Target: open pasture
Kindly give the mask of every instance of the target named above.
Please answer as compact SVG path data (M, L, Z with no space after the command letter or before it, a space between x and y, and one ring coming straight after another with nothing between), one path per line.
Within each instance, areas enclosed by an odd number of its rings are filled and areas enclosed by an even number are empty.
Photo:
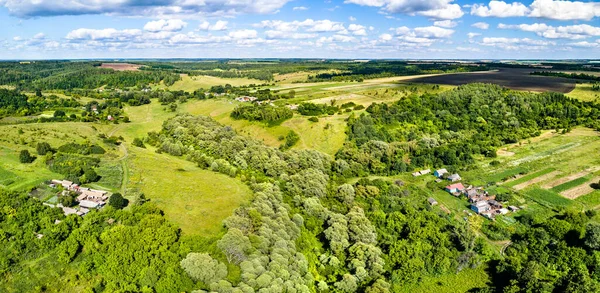
M175 82L172 86L159 85L159 88L164 88L168 89L172 91L178 91L180 90L188 92L193 92L200 89L208 89L213 86L229 84L233 86L241 86L253 84L258 85L266 83L260 80L255 79L241 78L223 78L211 76L191 76L184 74L181 75L182 80Z
M592 88L593 84L589 83L581 83L576 85L575 89L567 94L567 96L583 101L599 101L600 99L600 91L594 91Z
M460 73L438 75L425 77L414 77L406 80L411 82L433 84L438 84L453 85L457 86L469 83L490 83L495 84L516 90L540 92L555 92L568 93L575 89L576 81L572 79L561 78L557 77L536 76L528 74L534 69L510 69L504 68L495 71Z

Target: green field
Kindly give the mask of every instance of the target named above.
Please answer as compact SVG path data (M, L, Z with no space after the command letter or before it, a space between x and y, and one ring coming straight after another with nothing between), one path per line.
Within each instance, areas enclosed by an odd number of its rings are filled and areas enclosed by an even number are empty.
M160 155L150 150L131 148L129 155L129 170L128 195L142 193L160 207L165 213L168 218L179 226L185 234L212 236L219 234L222 228L222 222L226 217L230 216L237 207L250 201L251 197L251 192L247 185L238 179L210 171L200 169L191 162L164 154Z
M442 293L467 292L475 288L481 288L486 287L486 284L491 281L489 275L487 274L485 266L481 266L475 269L466 269L456 274L448 274L444 275L428 276L421 279L415 284L411 286L406 286L399 288L394 292L412 293L427 292L438 292Z
M240 86L254 84L258 85L266 83L266 81L256 80L257 79L237 78L224 78L209 76L194 76L182 75L182 80L176 82L172 85L167 87L167 86L162 85L158 87L162 88L166 88L172 91L178 91L180 90L188 92L193 92L199 89L208 89L213 86L229 84L233 86Z
M570 97L584 101L599 101L600 97L600 91L596 91L592 90L592 84L588 83L584 84L577 84L575 89L566 95Z

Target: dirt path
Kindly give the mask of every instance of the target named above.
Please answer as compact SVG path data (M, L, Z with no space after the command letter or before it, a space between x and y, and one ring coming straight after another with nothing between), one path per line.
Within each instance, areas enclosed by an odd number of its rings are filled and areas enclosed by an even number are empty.
M594 191L594 188L590 187L592 183L597 183L600 179L600 177L595 177L587 182L578 186L562 192L560 194L565 197L571 199L575 199L579 197L590 193Z
M546 180L554 177L561 173L560 171L553 171L553 172L537 177L525 182L515 185L514 188L516 190L521 190L526 188L529 186L542 182Z

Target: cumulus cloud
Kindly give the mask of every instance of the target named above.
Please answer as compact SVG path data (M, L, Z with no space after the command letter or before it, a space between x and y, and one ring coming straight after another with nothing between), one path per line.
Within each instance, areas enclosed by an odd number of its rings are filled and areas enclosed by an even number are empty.
M298 7L293 7L293 10L296 11L302 11L307 10L310 8L303 6L296 6Z
M486 30L489 28L489 24L484 22L478 22L471 25L471 26L479 29Z
M265 36L269 39L305 39L316 38L318 35L314 33L292 33L280 31L272 30L270 30L265 32Z
M350 31L353 35L360 36L367 36L367 28L364 26L356 24L350 24L348 27L348 31Z
M169 31L171 32L180 31L187 26L187 23L182 20L178 19L170 19L166 20L162 19L161 20L153 21L148 22L144 27L144 30L152 32Z
M476 37L481 36L481 33L475 33L471 32L467 34L468 38L471 39Z
M341 23L325 19L326 20L319 20L307 19L303 21L295 21L289 22L278 20L265 20L261 22L254 25L256 27L273 29L279 31L284 31L291 32L296 31L301 28L309 32L337 32L344 31L345 29L344 25Z
M482 17L519 17L524 16L557 20L591 20L595 17L600 17L600 3L594 2L569 1L561 0L534 0L531 5L527 6L519 2L508 3L503 1L497 1L493 0L488 5L476 4L471 7L471 14Z
M228 21L224 21L220 20L211 25L208 21L205 21L199 25L198 29L200 30L211 31L220 31L227 30L228 28Z
M510 17L525 16L529 13L529 9L524 4L517 2L510 3L510 4L503 1L490 1L488 5L484 5L476 4L471 7L471 14L481 17Z
M580 39L600 36L600 27L596 27L586 24L555 27L542 23L511 25L500 23L497 28L504 29L512 29L535 33L540 36L551 39L557 39L561 38L566 39Z
M101 29L93 29L82 28L71 31L67 34L66 39L71 40L101 40L124 41L130 41L134 38L142 35L142 31L138 29L133 29L117 30L113 28Z
M244 30L239 30L231 32L227 35L233 39L249 39L256 38L258 34L256 30L242 29Z
M420 15L440 19L454 19L462 17L464 14L459 4L452 4L453 0L347 0L344 2L364 6L380 7L385 11L391 13L401 13L411 15Z
M419 37L430 38L448 38L452 36L454 32L454 30L437 27L433 26L428 26L430 27L418 27L414 29L414 31L415 35Z
M11 15L25 18L64 15L109 14L136 16L142 15L147 16L185 15L189 16L198 15L251 14L267 14L275 12L292 0L259 0L247 1L213 0L194 1L188 0L165 0L143 1L112 0L108 1L88 0L1 0L0 5L6 7Z
M457 26L458 24L457 22L450 20L445 20L441 21L436 21L434 22L434 26L446 28L452 28Z

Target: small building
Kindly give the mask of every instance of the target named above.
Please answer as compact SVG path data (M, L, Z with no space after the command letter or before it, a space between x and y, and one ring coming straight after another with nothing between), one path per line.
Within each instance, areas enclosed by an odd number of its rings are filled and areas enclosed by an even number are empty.
M461 183L456 183L458 184L453 184L445 187L445 191L446 191L452 194L459 194L464 192L465 188L463 184Z
M479 214L481 214L490 210L491 208L487 201L480 201L479 202L473 203L471 206L471 210Z
M509 213L509 210L505 208L502 208L497 211L497 212L502 215L505 215Z
M83 208L87 208L90 209L99 207L99 204L95 202L87 200L83 200L79 202L79 206Z
M462 178L457 174L453 174L449 176L448 175L447 179L452 182L460 181Z
M433 206L438 204L438 202L433 198L432 197L428 198L428 200L429 204Z
M519 211L519 208L515 206L508 206L508 209L513 212L517 211L518 209Z
M442 178L443 175L448 173L449 172L445 169L439 169L434 172L434 176L438 178Z
M427 170L423 170L416 172L415 172L411 174L415 177L421 176L427 174L428 174L432 171L429 169L425 169Z
M63 213L64 213L66 217L67 216L71 214L76 214L77 212L77 210L69 207L62 207Z

